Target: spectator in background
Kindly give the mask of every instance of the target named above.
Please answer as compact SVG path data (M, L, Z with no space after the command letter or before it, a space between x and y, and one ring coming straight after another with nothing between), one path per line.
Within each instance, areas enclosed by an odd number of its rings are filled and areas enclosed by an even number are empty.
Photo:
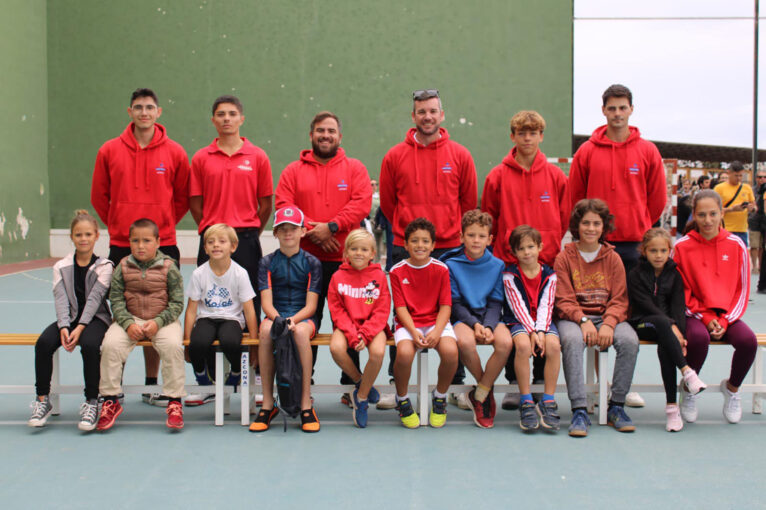
M766 198L766 170L758 170L756 178L756 205L757 209L756 213L760 219L759 226L760 226L758 243L759 251L759 277L757 289L758 294L766 294L766 271L762 270L766 264L766 251L764 248L764 237L766 237L766 210L764 202L764 198ZM755 239L752 243L755 244Z
M691 211L691 181L686 177L680 177L677 207L677 237L680 238L683 234L686 225L689 219Z
M376 250L374 262L376 263L380 262L381 257L384 252L382 252L383 236L384 230L383 226L379 225L376 220L377 214L380 208L380 197L378 183L376 180L371 180L372 192L372 205L368 218L372 226L372 231L375 240Z
M714 191L720 195L723 204L724 228L741 239L747 248L748 245L747 213L755 210L755 198L751 186L743 181L744 167L740 161L732 161L727 180L716 185Z
M706 189L710 189L711 185L711 177L707 174L700 176L697 181L697 183L699 190Z

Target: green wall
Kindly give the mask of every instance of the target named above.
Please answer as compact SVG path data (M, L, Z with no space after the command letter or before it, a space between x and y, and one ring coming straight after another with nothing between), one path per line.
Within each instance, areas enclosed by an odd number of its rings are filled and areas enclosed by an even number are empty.
M4 0L0 23L0 89L4 95L0 107L0 264L48 257L50 220L48 175L47 132L46 0Z
M185 147L190 156L214 138L209 109L215 96L232 92L244 101L246 120L241 132L269 153L276 183L280 170L308 146L308 123L317 110L330 109L337 113L345 124L343 144L350 156L363 160L372 176L378 175L380 162L387 149L400 141L410 124L411 90L432 86L441 89L449 134L472 151L481 179L510 149L508 121L513 112L526 107L539 110L549 123L542 149L550 156L569 156L571 149L572 103L572 0L538 3L515 0L489 0L479 3L456 0L394 1L351 0L286 2L273 0L183 0L112 2L100 0L48 1L49 164L51 188L51 220L54 228L66 227L73 209L89 205L89 185L96 152L105 139L117 136L129 121L126 113L130 92L141 85L158 92L168 133ZM180 228L194 226L187 215Z

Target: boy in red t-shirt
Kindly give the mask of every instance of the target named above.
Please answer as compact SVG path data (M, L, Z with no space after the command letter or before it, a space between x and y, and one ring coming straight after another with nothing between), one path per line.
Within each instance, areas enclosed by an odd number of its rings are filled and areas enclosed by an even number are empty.
M430 257L436 237L434 224L424 218L417 218L407 226L404 233L405 247L410 257L392 267L390 276L395 314L396 329L394 337L397 348L397 355L394 365L394 379L397 395L397 407L402 424L408 428L417 428L420 422L407 395L412 363L417 351L426 348L435 348L442 360L439 365L437 386L433 393L432 406L429 421L432 427L441 428L446 422L446 394L458 364L458 351L456 338L449 320L451 312L451 289L448 269L445 264Z

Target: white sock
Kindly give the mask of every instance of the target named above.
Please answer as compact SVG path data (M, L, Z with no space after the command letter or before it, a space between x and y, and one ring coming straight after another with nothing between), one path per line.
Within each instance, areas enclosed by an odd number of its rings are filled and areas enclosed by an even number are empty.
M437 398L446 398L447 394L445 393L441 393L434 389L433 392L433 396Z
M397 393L396 397L396 401L399 402L401 402L407 399L408 397L407 395L403 396L399 396Z

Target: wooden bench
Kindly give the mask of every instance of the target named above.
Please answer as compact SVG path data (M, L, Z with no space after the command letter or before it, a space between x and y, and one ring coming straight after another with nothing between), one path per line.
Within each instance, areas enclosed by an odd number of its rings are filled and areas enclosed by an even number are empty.
M216 352L215 380L215 425L220 426L224 424L224 416L229 410L231 393L241 393L240 417L242 426L248 426L250 422L250 392L262 390L260 385L254 385L250 372L249 347L258 345L258 340L245 335L242 340L241 373L240 385L233 388L224 386L224 377L217 374L224 374L224 354L220 351ZM586 390L589 396L589 412L593 413L595 401L599 403L599 424L606 425L606 417L609 385L608 381L609 349L602 352L595 348L588 348L586 359ZM417 405L421 426L428 426L430 392L435 388L435 384L429 384L428 351L422 351L417 355L416 384L409 386L408 391L417 395ZM766 345L766 334L757 334L759 348L753 366L753 383L741 385L740 391L753 394L753 414L762 413L762 394L766 394L766 385L763 381L763 352ZM54 367L51 385L51 401L54 407L54 415L59 413L59 394L77 394L82 392L82 385L59 385L59 359L57 350L54 356ZM34 346L39 334L14 334L0 333L0 346ZM354 385L314 384L311 393L340 393L353 391ZM34 394L34 385L0 385L0 394ZM123 391L127 394L161 392L161 385L123 385ZM660 384L634 384L630 387L632 391L664 393L664 386ZM330 334L319 334L311 342L311 346L329 346ZM518 392L518 386L514 384L495 384L494 392ZM473 385L450 385L449 392L460 392L470 390ZM186 384L186 392L202 392L209 388L193 384ZM382 385L377 388L383 393L395 393L393 385ZM531 392L543 392L543 384L530 385ZM556 393L566 393L566 384L557 384ZM706 391L711 392L720 392L720 387L711 384ZM137 346L151 346L150 341L140 341ZM714 341L710 345L729 345L724 342ZM641 345L657 345L650 341L641 341ZM393 346L393 339L388 339L387 343ZM598 375L595 369L598 357ZM183 343L188 346L188 339Z

